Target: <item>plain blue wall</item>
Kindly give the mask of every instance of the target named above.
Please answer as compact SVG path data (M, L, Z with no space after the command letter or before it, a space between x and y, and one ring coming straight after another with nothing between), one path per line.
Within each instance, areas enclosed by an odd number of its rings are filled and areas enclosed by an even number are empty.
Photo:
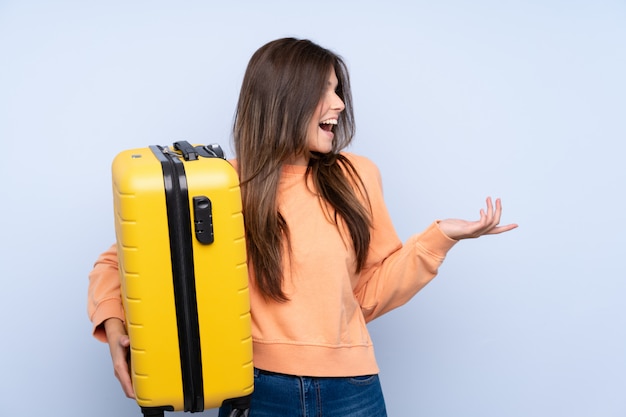
M408 304L371 324L390 416L573 417L626 416L626 330L624 254L625 172L622 149L626 136L626 2L622 1L401 1L305 2L267 0L263 2L60 1L50 2L0 0L0 122L2 197L1 209L0 294L1 365L0 416L31 416L41 409L58 416L139 416L135 403L124 398L112 372L107 347L91 338L85 304L88 273L96 256L113 241L109 162L122 149L185 139L195 142L220 142L230 151L230 128L241 79L249 57L264 42L287 35L310 38L344 56L351 70L357 118L357 140L352 150L372 157L383 173L388 205L402 239L425 228L433 219L449 217L476 218L487 194L504 198L504 222L518 222L521 228L506 235L462 242L452 250L437 279Z

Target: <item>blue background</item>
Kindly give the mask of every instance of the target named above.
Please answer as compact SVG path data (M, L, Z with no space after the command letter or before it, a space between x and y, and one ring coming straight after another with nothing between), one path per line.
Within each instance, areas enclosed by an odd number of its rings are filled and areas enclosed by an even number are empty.
M231 157L230 130L242 75L250 55L265 42L283 36L307 37L343 55L352 74L358 134L352 151L372 157L383 173L387 202L399 234L404 240L438 218L476 218L487 194L504 199L504 223L517 222L521 228L507 234L459 243L450 253L437 278L407 305L371 323L390 416L573 417L626 416L626 285L624 269L625 208L623 146L626 135L626 2L617 0L577 1L367 1L180 1L0 1L0 112L1 174L0 305L0 415L29 416L42 409L56 416L140 416L135 402L124 398L111 369L108 348L92 339L86 311L87 275L96 256L114 241L109 165L119 150L184 139L198 143L221 142Z

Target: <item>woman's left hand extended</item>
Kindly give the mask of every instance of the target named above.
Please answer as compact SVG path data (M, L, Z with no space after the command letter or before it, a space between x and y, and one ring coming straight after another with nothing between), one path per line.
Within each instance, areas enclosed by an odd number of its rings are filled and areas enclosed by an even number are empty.
M457 219L451 219L441 220L439 223L440 230L449 237L456 240L475 238L485 235L499 234L517 228L518 224L510 224L503 226L499 226L502 209L500 198L495 200L495 210L490 196L486 199L487 205L487 209L480 209L480 219L476 221L469 221Z

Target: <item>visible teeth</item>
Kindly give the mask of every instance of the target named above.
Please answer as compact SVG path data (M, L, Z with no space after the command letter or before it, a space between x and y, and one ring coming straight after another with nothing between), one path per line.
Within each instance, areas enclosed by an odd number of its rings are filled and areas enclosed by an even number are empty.
M331 119L323 121L319 124L328 124L337 125L338 123L339 122L335 119Z

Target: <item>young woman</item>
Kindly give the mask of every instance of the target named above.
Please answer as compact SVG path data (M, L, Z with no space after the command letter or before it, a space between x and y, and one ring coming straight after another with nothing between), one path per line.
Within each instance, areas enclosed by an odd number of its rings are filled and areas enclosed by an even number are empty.
M386 414L374 351L366 323L408 301L434 277L446 254L458 240L505 232L514 228L515 224L500 226L501 204L488 199L478 221L444 220L434 222L423 232L412 237L403 245L395 232L383 199L380 172L370 160L344 151L353 138L354 120L347 67L339 56L307 40L284 38L265 44L252 56L243 80L234 126L235 164L240 177L247 242L255 371L255 386L250 413L251 417L312 415L330 417L378 417ZM97 339L108 342L116 375L128 397L134 396L125 358L129 342L124 330L115 247L101 255L90 275L89 312ZM230 412L223 407L219 416L225 416Z

